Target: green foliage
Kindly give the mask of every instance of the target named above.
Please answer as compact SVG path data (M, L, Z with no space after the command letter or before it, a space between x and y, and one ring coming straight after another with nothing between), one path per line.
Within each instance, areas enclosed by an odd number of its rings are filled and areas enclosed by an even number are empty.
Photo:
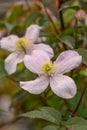
M20 6L14 6L11 10L11 12L9 12L9 17L7 17L6 21L9 23L11 23L15 21L16 21L17 18L23 14L21 13L23 10L23 5L18 5Z
M87 50L83 48L79 48L78 50L77 48L77 52L82 56L82 61L86 66L87 64Z
M2 61L0 61L0 82L2 82L6 76L7 74L4 68L4 62Z
M47 126L42 130L49 130L47 129L52 130L58 130L58 126L53 125L49 125Z
M36 110L22 114L21 116L31 118L38 118L43 119L50 122L54 124L55 124L57 125L52 125L46 126L43 130L51 129L54 130L63 130L65 128L69 128L73 130L81 130L83 127L84 129L85 130L87 129L87 121L82 118L78 117L69 118L68 120L64 121L63 120L61 114L53 108L47 107L45 107L40 110Z
M33 24L41 15L41 13L39 12L33 12L29 15L28 15L22 25L22 26L27 27L31 24Z
M72 118L67 121L66 124L68 127L69 128L72 130L82 130L82 129L86 130L87 128L87 121L81 118L77 117L73 118Z
M80 125L87 126L87 121L79 117L72 117L74 118L70 118L66 123L66 125L70 125L68 126L75 125Z
M69 36L64 36L59 38L61 42L62 42L70 48L73 49L75 46L75 39L73 37Z
M19 24L15 23L16 24L12 24L5 22L0 22L0 28L4 28L4 26L7 30L8 36L12 31L12 30L19 26Z
M25 113L20 116L31 118L38 118L43 119L50 122L54 123L58 125L61 124L61 120L62 120L60 113L53 108L47 107L42 108L41 110L37 110Z

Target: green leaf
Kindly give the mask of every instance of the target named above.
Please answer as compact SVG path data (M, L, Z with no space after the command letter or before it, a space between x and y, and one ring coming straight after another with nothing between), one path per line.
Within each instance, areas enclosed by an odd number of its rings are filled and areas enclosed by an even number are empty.
M65 25L66 24L70 23L74 18L75 16L75 10L71 9L66 9L68 10L64 11L63 16Z
M46 126L43 130L58 130L58 126L54 125L50 125Z
M19 24L18 23L12 24L5 22L0 22L0 27L6 27L8 34L10 34L12 30L16 28L17 27L19 27Z
M1 22L0 20L0 28L6 27L5 26L4 22Z
M82 7L82 8L87 14L87 0Z
M31 118L38 118L43 119L52 123L54 123L58 125L62 124L61 123L62 118L61 117L60 113L53 108L48 107L44 107L40 110L36 110L22 114L21 116Z
M87 76L87 68L85 68L85 69L80 71L80 75L85 76Z
M18 5L20 6L14 6L12 10L11 9L10 14L7 18L6 21L7 23L11 23L14 22L12 23L16 22L17 18L18 18L22 15L23 11L23 5Z
M76 11L80 9L80 6L74 5L76 6L70 6L69 8L76 10Z
M75 125L73 127L73 124L70 128L70 130L87 130L87 126Z
M46 126L43 130L64 130L67 129L61 126L59 127L55 125L50 125Z
M73 125L83 125L87 126L87 121L82 118L78 117L73 117L75 118L71 118L65 123L70 126Z
M16 23L14 24L5 23L6 29L7 27L8 34L10 34L12 30L16 28L17 27L19 27L19 24Z
M65 37L60 37L59 40L65 44L70 48L73 49L75 46L75 39L73 37L69 36L63 36Z
M87 121L79 117L77 117L69 119L66 123L66 126L72 130L83 130L81 129L86 130L87 130Z
M4 68L4 62L0 61L0 82L4 79L7 74Z
M23 24L23 26L27 27L31 24L35 22L37 19L38 18L41 16L41 13L37 12L34 12L32 13L28 16L26 18Z
M87 50L83 48L80 48L76 50L82 57L82 61L86 66L87 64Z
M41 110L42 112L47 114L53 117L57 122L58 125L58 121L60 124L62 120L61 114L55 109L50 107L43 107Z
M71 113L69 110L63 110L62 109L61 114L63 121L65 121L70 117Z
M59 36L60 38L68 35L72 35L75 31L75 29L73 28L68 28L62 32Z

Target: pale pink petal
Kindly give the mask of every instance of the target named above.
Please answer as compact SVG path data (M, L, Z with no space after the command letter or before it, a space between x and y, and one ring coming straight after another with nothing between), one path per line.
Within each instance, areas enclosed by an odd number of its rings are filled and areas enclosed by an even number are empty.
M71 98L75 96L77 88L76 90L76 86L75 83L70 77L62 75L61 75L57 75L50 78L50 85L52 90L56 95L65 99Z
M53 49L48 45L41 43L40 44L36 44L32 45L32 50L41 50L45 52L50 56L48 57L52 58L54 55Z
M49 57L45 52L39 50L37 51L33 51L31 55L26 55L24 58L24 63L27 68L32 72L35 73L40 74L41 69L40 71L42 65L47 62L50 62L50 58Z
M41 76L36 79L32 81L22 82L20 82L20 84L21 88L22 88L27 91L33 94L39 94L43 92L44 90L45 92L45 90L49 84L49 80L48 77L42 76Z
M37 41L35 42L38 43L42 43L47 41L47 38L45 37L38 37Z
M9 51L14 51L15 49L16 42L18 39L19 38L15 35L10 35L10 36L2 38L0 42L1 48Z
M41 27L35 24L34 24L30 26L29 26L26 31L25 36L26 38L31 39L34 44L37 40L39 36L40 30Z
M82 60L82 58L77 52L72 50L67 50L69 51L65 51L60 54L57 59L54 63L54 65L55 63L57 67L56 68L56 73L62 74L68 72L73 69L78 67L80 64Z
M15 72L16 70L16 68L17 64L23 61L23 57L22 56L17 54L18 53L13 53L9 55L5 60L5 68L8 74L11 74Z

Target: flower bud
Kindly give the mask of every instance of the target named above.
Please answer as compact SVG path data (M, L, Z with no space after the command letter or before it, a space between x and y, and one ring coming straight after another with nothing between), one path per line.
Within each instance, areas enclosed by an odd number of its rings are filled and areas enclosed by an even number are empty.
M86 14L84 10L81 9L77 11L75 15L75 16L77 19L78 20L84 20L86 16Z

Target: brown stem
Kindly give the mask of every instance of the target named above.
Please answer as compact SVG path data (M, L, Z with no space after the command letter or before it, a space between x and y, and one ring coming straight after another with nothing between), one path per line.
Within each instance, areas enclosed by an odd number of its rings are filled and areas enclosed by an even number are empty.
M75 109L72 113L71 116L74 117L75 117L77 112L79 108L84 95L85 94L86 86L84 86L82 93L82 94L77 105Z
M66 130L72 130L70 128L66 128Z
M46 106L50 106L49 105L46 101L45 95L43 94L41 95L40 96L39 100L42 104L42 105Z
M60 20L62 32L65 28L65 27L64 23L62 9L59 13ZM60 4L58 9L62 8L61 7L61 2Z
M59 13L60 21L61 26L61 30L64 31L65 29L64 21L63 16L63 14L62 9ZM67 50L67 46L63 43L64 50ZM60 9L62 4L62 2L60 2L58 9Z
M55 23L48 11L48 7L47 9L46 5L44 5L43 1L41 1L44 7L46 13L53 26L57 34L58 33L59 33Z
M11 80L17 84L19 85L19 81L16 80L9 76L7 76L5 77Z
M59 13L61 25L62 32L65 28L63 18L62 11L60 11Z
M72 112L72 109L70 105L65 98L64 100L63 98L64 102L70 111Z

